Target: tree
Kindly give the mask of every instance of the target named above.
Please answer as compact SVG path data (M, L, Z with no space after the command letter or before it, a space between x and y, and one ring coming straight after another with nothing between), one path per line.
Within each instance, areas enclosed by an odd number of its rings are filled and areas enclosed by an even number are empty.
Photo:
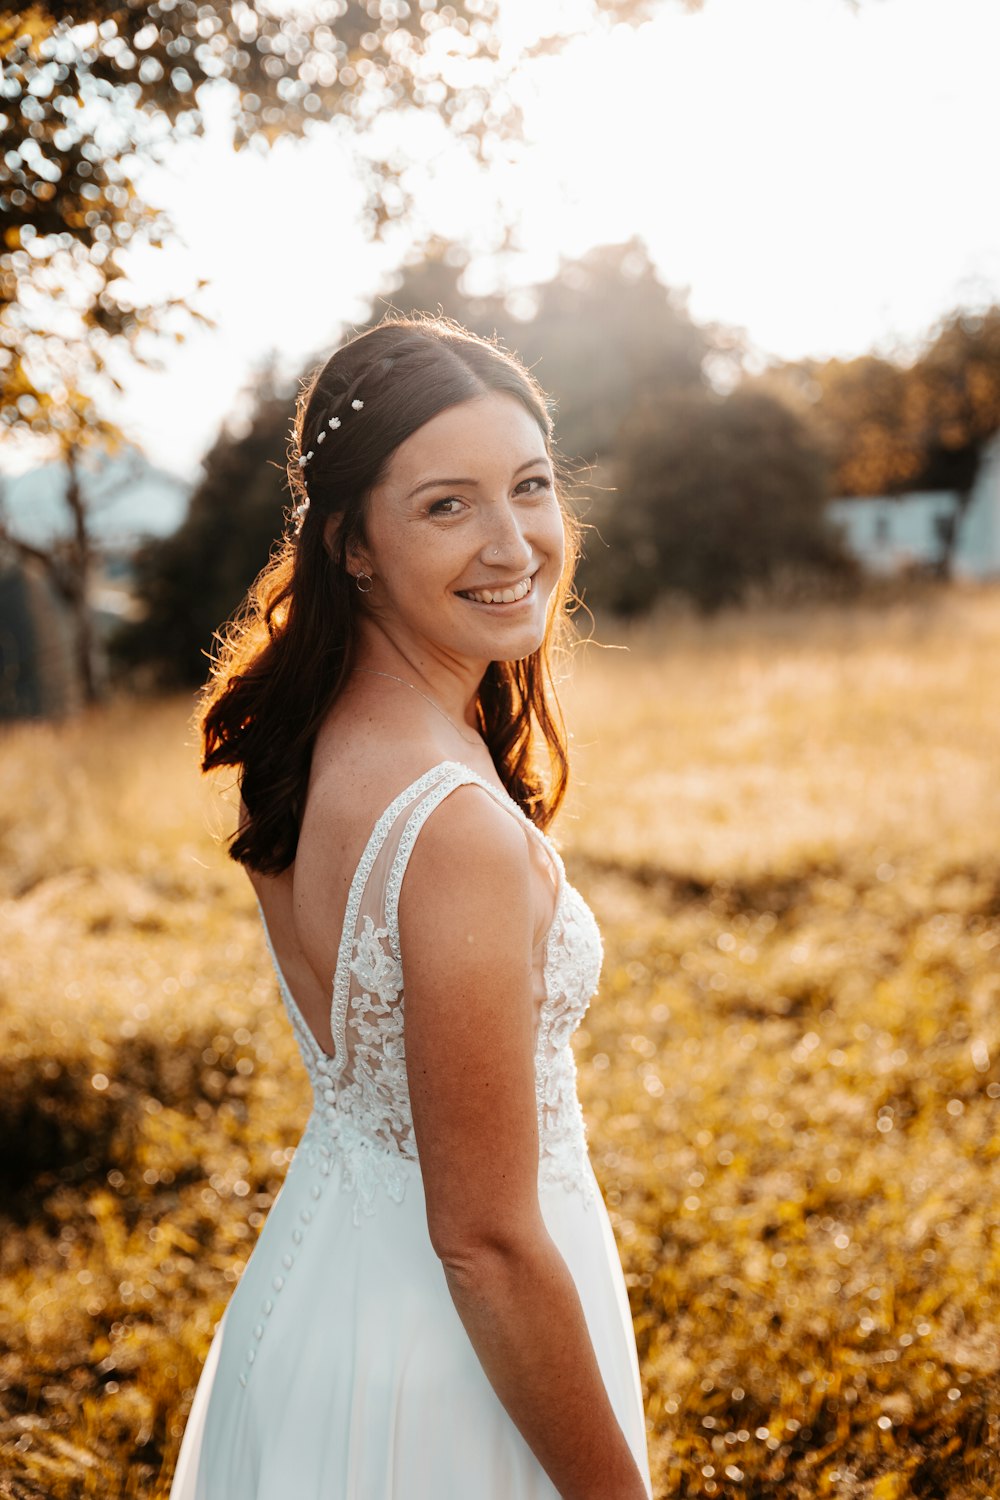
M597 246L575 261L562 259L558 273L537 289L534 315L519 326L510 321L509 335L544 386L557 396L559 410L558 431L561 451L572 461L610 460L622 422L648 389L702 389L706 386L705 361L716 346L712 331L692 321L682 300L661 281L644 243L636 237L623 244Z
M706 362L712 354L733 354L733 337L726 331L694 324L682 300L660 280L645 244L637 237L622 244L595 246L578 259L561 258L557 274L537 286L505 295L471 296L462 287L467 262L459 248L433 241L421 260L404 268L390 294L373 308L373 322L389 305L406 312L416 308L438 308L485 337L495 332L528 364L556 404L556 428L560 450L571 463L607 462L612 456L621 422L648 388L707 388Z
M958 534L976 483L984 445L1000 428L1000 306L994 306L984 313L956 312L943 321L923 355L908 373L910 423L924 460L917 481L919 487L952 489L958 502L942 533L942 554L938 568L944 577L950 576Z
M87 481L86 450L79 442L67 441L62 446L67 481L63 492L71 523L68 535L54 537L44 546L20 537L12 529L0 503L0 554L6 551L19 562L37 566L44 573L56 595L66 607L69 616L77 685L84 705L94 705L101 696L105 675L103 653L99 646L91 607L90 590L96 558L96 550L91 531L91 517L96 506L106 504L129 480L127 471L112 488ZM108 451L117 451L117 441Z
M896 495L918 489L947 489L957 494L957 504L942 532L941 575L949 576L958 533L973 492L984 444L1000 429L1000 306L979 313L955 311L940 323L916 358L904 363L867 355L848 361L805 361L777 366L752 382L758 389L780 391L811 421L830 458L836 492L843 496Z
M870 354L848 360L810 361L786 365L756 383L762 389L781 393L794 392L796 409L810 414L830 460L833 485L838 496L861 496L899 493L912 485L921 472L924 459L911 417L908 372L897 363Z
M235 0L35 0L0 13L0 427L40 439L66 463L66 502L80 541L73 555L50 551L45 564L85 609L91 551L85 494L74 479L79 456L88 448L119 445L123 435L102 414L110 389L119 389L130 360L153 366L157 338L183 339L193 320L208 322L195 303L202 283L178 296L142 302L129 287L122 254L141 239L158 246L171 231L168 219L144 203L134 181L137 162L161 158L175 140L201 133L205 91L227 89L232 101L234 149L267 149L282 136L302 136L318 126L340 129L357 163L367 167L371 232L407 211L399 164L391 149L379 150L372 124L385 113L432 112L485 163L499 138L517 133L517 112L501 84L496 0L421 1L319 0L308 6L276 7ZM591 13L615 20L642 18L645 0L590 0Z
M140 236L161 243L170 223L141 200L133 177L136 162L161 158L175 140L201 133L206 92L226 89L232 101L234 149L267 150L277 139L335 126L368 178L371 231L406 213L408 201L398 149L371 129L387 113L402 121L409 112L433 113L485 164L500 140L517 134L518 112L503 85L512 63L501 64L496 0L421 1L420 5L384 0L318 0L312 5L273 7L241 0L80 0L67 6L38 0L0 14L0 205L5 233L0 250L0 423L46 434L73 416L70 395L109 377L108 351L125 338L133 348L141 330L181 332L185 298L143 306L130 297L118 256ZM588 0L575 21L577 31L596 16L613 22L644 19L648 0ZM569 26L545 41L558 48L574 33ZM52 297L62 300L61 317L53 316Z
M655 275L644 249L638 243L594 249L579 261L563 262L556 277L527 295L537 310L534 320L516 319L501 295L474 297L462 290L466 253L436 241L421 260L405 265L390 293L375 300L363 327L377 323L388 311L439 310L487 338L496 332L532 364L558 402L557 436L564 454L606 460L614 449L621 420L650 389L704 392L703 360L715 348L712 335L694 324ZM295 393L278 389L268 373L262 378L247 437L236 437L224 431L206 461L205 475L192 499L188 518L175 537L149 544L138 560L137 590L147 610L145 619L125 627L115 649L120 663L144 669L161 686L200 680L213 630L233 610L266 559L269 545L279 530L284 495L283 454ZM599 586L605 555L598 548L580 570L581 587Z
M465 247L433 237L426 241L400 266L385 293L374 298L367 316L359 326L363 328L374 326L391 310L408 315L416 310L438 312L457 321L468 329L485 337L498 333L503 338L512 319L501 295L476 296L465 292L463 283L470 261L470 253Z
M205 459L202 478L192 496L184 522L172 536L148 542L136 556L135 589L143 605L143 617L123 624L110 644L117 665L158 689L192 686L204 680L214 632L237 609L250 584L266 564L288 503L284 460L295 392L279 387L269 366L261 371L251 394L253 408L244 431L236 432L226 424Z
M739 388L726 398L694 389L647 395L624 423L618 442L614 494L607 499L600 531L610 550L595 601L627 615L644 612L661 596L672 592L688 596L707 612L743 599L753 584L768 584L788 568L823 574L845 570L849 564L823 522L829 475L822 455L805 423L782 402L762 392Z

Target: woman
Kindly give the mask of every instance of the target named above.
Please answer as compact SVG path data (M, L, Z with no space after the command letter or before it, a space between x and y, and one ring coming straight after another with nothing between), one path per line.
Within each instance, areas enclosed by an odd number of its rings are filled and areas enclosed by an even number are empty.
M171 1500L641 1500L651 1492L635 1344L616 1246L586 1151L569 1040L597 984L603 951L594 919L545 833L564 793L568 766L548 664L564 629L578 534L555 489L549 416L539 386L511 355L441 319L387 321L338 350L300 396L289 465L298 522L224 643L203 703L204 768L238 767L242 816L231 850L253 881L279 982L315 1092L315 1107L264 1229L217 1330L188 1419ZM550 756L549 786L531 756L539 729Z

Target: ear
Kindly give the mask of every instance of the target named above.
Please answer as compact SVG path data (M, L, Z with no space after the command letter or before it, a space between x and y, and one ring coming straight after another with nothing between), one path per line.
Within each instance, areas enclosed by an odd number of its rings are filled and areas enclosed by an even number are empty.
M365 550L354 544L349 544L346 553L346 567L351 574L356 576L361 573L372 575L373 568Z
M336 514L328 516L323 525L323 547L331 559L336 559L338 548L338 540L342 517Z
M323 547L332 560L338 558L340 533L344 514L338 513L328 517L323 526ZM371 572L370 562L364 548L360 543L351 541L347 546L345 559L347 570L355 575L360 572Z

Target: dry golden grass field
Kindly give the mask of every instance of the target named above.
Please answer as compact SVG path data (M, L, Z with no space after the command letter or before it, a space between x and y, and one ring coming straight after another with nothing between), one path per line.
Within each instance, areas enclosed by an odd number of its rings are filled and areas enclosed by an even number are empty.
M890 605L670 619L579 651L563 700L573 735L575 786L556 828L572 878L593 905L606 938L604 975L577 1047L592 1156L611 1210L631 1294L643 1374L657 1497L1000 1497L1000 692L1000 593L935 591ZM215 840L223 815L196 773L187 701L125 702L63 726L19 726L0 739L0 1176L0 1496L164 1496L207 1341L278 1189L307 1112L307 1087L269 967L249 885Z

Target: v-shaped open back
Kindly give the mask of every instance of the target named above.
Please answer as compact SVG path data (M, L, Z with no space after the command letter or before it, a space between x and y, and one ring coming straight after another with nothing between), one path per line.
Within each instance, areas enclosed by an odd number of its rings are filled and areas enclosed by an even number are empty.
M328 1053L318 1040L283 973L261 906L261 920L282 993L299 1038L308 1050L334 1062L336 1075L343 1073L347 1060L345 1026L352 985L350 962L354 947L376 932L388 937L395 962L401 962L398 928L398 908L403 875L420 827L444 797L461 784L478 784L488 791L508 813L516 817L535 838L528 838L534 849L533 864L543 872L552 890L546 926L536 945L537 990L541 989L543 973L542 950L554 921L566 872L556 848L509 794L460 762L448 760L428 770L398 794L376 821L350 882L341 929L331 997L330 1030L334 1040L334 1053Z
M575 1070L569 1080L565 1066L573 1067L567 1043L597 983L603 950L592 914L566 880L564 864L555 846L509 795L463 763L447 759L424 773L397 795L375 823L350 882L339 941L332 992L330 1026L335 1051L330 1055L320 1044L286 982L269 935L268 942L285 1004L314 1086L318 1108L329 1129L342 1139L348 1136L366 1152L374 1148L388 1159L416 1161L405 1064L403 969L398 920L400 893L409 858L423 824L445 797L459 785L479 785L523 825L550 891L550 916L535 944L532 972L536 1033L536 1070L541 1130L562 1107L565 1082L572 1082L573 1130L582 1133L575 1096ZM588 942L578 940L582 922ZM559 1086L553 1095L553 1077L558 1074Z

